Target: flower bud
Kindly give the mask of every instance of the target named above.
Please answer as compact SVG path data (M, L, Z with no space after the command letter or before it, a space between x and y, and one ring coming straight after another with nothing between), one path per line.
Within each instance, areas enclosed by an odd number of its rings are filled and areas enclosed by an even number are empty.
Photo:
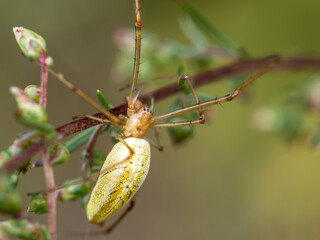
M50 163L53 167L54 166L65 163L70 157L70 153L68 149L65 144L61 143L55 143L49 146L49 148Z
M76 178L74 179L68 180L64 182L64 185L69 185L69 186L62 189L60 195L59 193L59 198L62 200L67 201L76 200L74 199L80 198L84 196L90 192L90 183L88 182L83 182L79 184L73 184L77 181L81 180L81 178Z
M51 145L50 145L48 150L49 152L50 162L51 166L54 166L62 164L66 162L70 158L70 154L69 150L66 146L66 144L60 143L59 144L58 142ZM38 161L34 163L33 167L38 167L43 166L43 162L42 159L39 159Z
M19 113L22 119L30 122L41 123L46 123L48 119L48 117L46 111L42 108L40 104L37 103L32 100L20 89L16 87L11 87L10 90L12 94L15 98L17 102L19 111Z
M52 68L54 63L54 61L52 57L50 56L48 56L47 58L46 56L45 63L48 68Z
M34 32L28 29L21 27L14 27L13 30L15 37L20 48L23 54L27 57L32 60L39 61L40 57L45 55L47 50L45 41L41 36Z
M10 174L0 173L0 212L8 214L15 214L20 211L21 211L22 208L21 203L21 199L19 194L17 190L16 191L16 186L18 173L16 172L12 174Z
M0 231L1 231L7 235L18 239L29 239L36 240L40 239L45 240L49 240L50 238L49 232L45 226L40 224L37 222L27 219L21 219L17 220L11 220L0 222Z
M47 203L43 195L44 194L36 194L38 195L33 195L30 201L29 206L27 211L29 212L33 212L38 214L42 214L47 212Z
M36 85L31 85L27 86L24 90L24 91L27 96L28 97L34 101L38 103L39 102L40 94L40 87Z

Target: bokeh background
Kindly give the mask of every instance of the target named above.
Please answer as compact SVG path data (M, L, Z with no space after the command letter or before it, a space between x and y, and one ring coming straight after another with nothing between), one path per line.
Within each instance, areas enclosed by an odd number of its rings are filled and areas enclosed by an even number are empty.
M138 193L136 207L110 236L90 234L99 229L88 222L79 202L58 203L58 239L191 239L264 239L298 240L320 238L320 150L310 147L310 138L315 131L317 121L311 121L310 131L302 138L289 142L282 136L260 132L254 129L250 120L254 110L264 105L283 106L289 95L305 86L304 82L311 75L312 71L268 73L249 88L250 102L238 100L216 107L212 121L204 126L198 126L196 135L180 148L172 144L165 131L160 131L165 150L161 152L153 149L151 167L148 178ZM119 49L113 42L113 34L120 27L134 28L134 2L130 0L115 1L101 0L40 1L36 0L1 0L0 5L0 84L1 132L0 149L6 149L21 130L27 130L15 121L13 114L16 105L8 90L13 84L22 88L31 83L39 83L40 69L21 55L12 33L12 27L21 25L40 33L47 41L49 54L56 60L54 68L80 88L94 98L96 89L100 89L112 104L122 103L125 93L116 91L125 84L114 81L112 74ZM312 0L299 1L249 0L236 1L232 0L189 0L191 4L223 32L255 57L277 53L287 56L319 53L320 33L318 29L319 23L320 2ZM179 23L183 14L174 1L143 1L141 3L143 18L143 30L157 34L160 39L172 39L187 45L189 41L182 32ZM51 124L59 126L71 120L73 116L95 113L94 109L55 80L50 77L48 97L48 110ZM36 169L21 177L20 190L24 193L45 188L42 169ZM56 182L60 183L69 178L80 175L79 151L67 164L55 168ZM231 89L228 84L223 82L203 87L198 90L213 96L225 95ZM155 104L156 115L163 114L173 98ZM155 71L153 77L175 74L178 67L168 66L168 70ZM111 150L112 143L105 136L98 144L107 152ZM45 223L46 216L27 215ZM190 75L197 73L192 69L186 69L186 73ZM153 63L142 64L142 70ZM133 54L126 60L132 63Z

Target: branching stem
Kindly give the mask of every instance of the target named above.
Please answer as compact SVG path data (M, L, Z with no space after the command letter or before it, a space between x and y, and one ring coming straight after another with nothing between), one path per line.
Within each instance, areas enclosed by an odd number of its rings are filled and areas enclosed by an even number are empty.
M236 76L252 72L263 68L270 59L270 57L266 57L268 58L245 60L241 60L226 66L200 73L193 76L192 79L195 88L206 84L215 82L224 78ZM299 57L284 58L280 59L278 64L275 68L275 70L280 70L284 71L293 70L304 70L311 69L320 70L320 57L312 56L297 56ZM9 161L3 165L2 169L7 172L10 172L25 164L31 157L38 153L42 146L41 142L35 142L21 153L16 155ZM99 123L90 119L84 118L66 124L57 128L58 138L59 140L63 138L91 127L99 124ZM140 96L139 99L143 102L147 100L152 96L155 102L165 99L175 94L179 91L178 85L176 83L169 85ZM120 114L125 114L127 109L127 104L123 103L109 110L113 114L117 116ZM103 114L99 113L92 115L100 118L106 118Z

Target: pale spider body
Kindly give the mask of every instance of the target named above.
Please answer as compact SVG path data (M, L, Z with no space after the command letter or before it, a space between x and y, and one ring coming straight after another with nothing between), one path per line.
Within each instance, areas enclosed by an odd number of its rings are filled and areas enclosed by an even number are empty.
M127 113L129 117L126 121L124 132L119 135L123 135L126 138L116 144L108 155L101 169L100 174L90 196L87 206L87 215L89 222L98 223L102 222L119 210L129 201L130 201L142 184L147 176L150 164L150 145L146 140L142 139L153 121L153 115L151 109L143 104L136 98L133 107L129 107Z
M89 222L98 223L102 222L119 210L129 201L130 201L135 194L137 192L147 176L150 164L150 145L146 140L132 137L123 140L132 148L134 152L132 155L128 147L121 142L116 143L108 155L102 167L101 172L103 172L99 177L91 193L87 206L87 215ZM110 170L104 172L104 170L110 168ZM112 168L115 164L117 166Z

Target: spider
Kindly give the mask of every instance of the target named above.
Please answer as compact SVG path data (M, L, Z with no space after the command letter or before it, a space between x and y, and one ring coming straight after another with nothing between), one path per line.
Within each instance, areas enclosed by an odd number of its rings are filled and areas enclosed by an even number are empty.
M149 128L161 128L185 126L201 124L205 123L205 114L202 110L209 106L230 101L237 97L244 88L276 65L277 59L271 62L262 70L239 86L231 94L201 103L187 75L180 78L186 81L191 91L196 104L159 116L153 116L153 103L150 107L144 104L139 100L138 77L140 63L141 43L141 13L139 4L139 0L135 0L135 59L134 63L130 94L127 98L127 116L116 116L105 109L90 98L84 93L69 82L62 75L55 73L53 70L47 69L70 89L81 97L86 101L105 115L106 119L100 119L96 117L87 115L85 117L99 122L105 124L117 126L122 131L117 137L118 141L108 155L100 171L100 174L92 191L86 209L88 220L93 223L102 223L129 202L129 206L112 226L107 229L109 233L134 206L134 196L146 178L150 164L150 144L144 137ZM163 120L194 110L197 110L199 114L199 119L183 122L163 122Z

